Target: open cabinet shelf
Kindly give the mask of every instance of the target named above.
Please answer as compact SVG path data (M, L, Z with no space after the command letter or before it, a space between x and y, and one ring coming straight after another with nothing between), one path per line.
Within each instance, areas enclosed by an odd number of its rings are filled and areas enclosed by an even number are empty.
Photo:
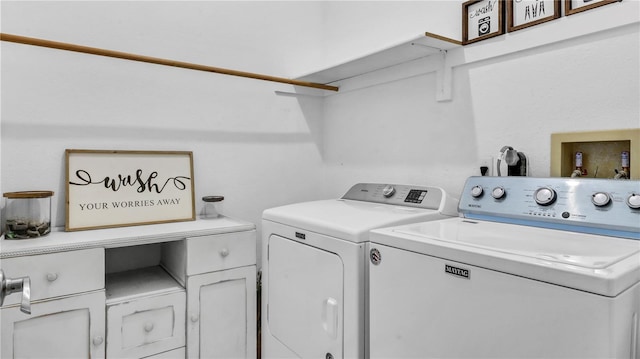
M106 274L106 301L107 305L128 301L139 297L152 296L176 292L183 292L186 290L176 281L160 266L155 266L115 273Z

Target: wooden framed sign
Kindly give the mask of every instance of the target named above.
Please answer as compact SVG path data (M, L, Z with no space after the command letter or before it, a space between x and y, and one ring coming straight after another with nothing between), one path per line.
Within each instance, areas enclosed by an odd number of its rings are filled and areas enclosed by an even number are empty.
M561 5L560 0L507 0L507 30L511 32L559 18L561 13Z
M504 0L471 0L463 3L462 7L463 41L463 45L472 43L503 34L504 32Z
M160 223L195 220L194 182L193 169L193 153L185 151L144 151L88 150L66 149L66 213L65 230L69 231Z
M584 11L608 4L621 1L622 0L565 0L565 14L570 15Z

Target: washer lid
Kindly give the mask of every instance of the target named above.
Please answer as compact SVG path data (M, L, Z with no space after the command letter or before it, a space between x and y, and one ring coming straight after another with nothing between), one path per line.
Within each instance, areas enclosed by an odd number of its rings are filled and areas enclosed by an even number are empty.
M330 236L354 242L361 242L368 241L370 229L426 221L434 219L450 218L441 214L436 210L409 207L341 199L332 199L299 203L268 209L263 212L263 219Z
M613 297L640 280L640 241L564 231L500 223L455 218L441 221L415 224L377 231L372 234L371 241L426 254L514 274L530 278Z

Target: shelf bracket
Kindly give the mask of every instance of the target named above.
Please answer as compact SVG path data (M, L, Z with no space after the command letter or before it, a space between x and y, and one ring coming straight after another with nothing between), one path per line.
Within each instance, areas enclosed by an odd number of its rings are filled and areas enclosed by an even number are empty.
M451 64L447 60L447 50L440 50L438 55L433 56L437 58L436 83L436 101L441 102L448 101L452 101L452 68Z

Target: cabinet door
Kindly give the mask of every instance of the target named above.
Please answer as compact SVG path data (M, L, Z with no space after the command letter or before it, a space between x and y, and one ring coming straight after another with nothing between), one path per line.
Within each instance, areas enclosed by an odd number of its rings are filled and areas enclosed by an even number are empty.
M18 306L4 308L0 309L1 333L1 359L20 358L46 358L50 359L89 358L93 359L105 357L105 297L104 290L88 294L72 296L59 299L32 303L32 314L28 315L21 312Z
M248 266L239 268L198 275L189 277L187 283L187 323L187 350L188 358L205 358L209 359L218 358L256 358L257 351L256 342L256 266Z

